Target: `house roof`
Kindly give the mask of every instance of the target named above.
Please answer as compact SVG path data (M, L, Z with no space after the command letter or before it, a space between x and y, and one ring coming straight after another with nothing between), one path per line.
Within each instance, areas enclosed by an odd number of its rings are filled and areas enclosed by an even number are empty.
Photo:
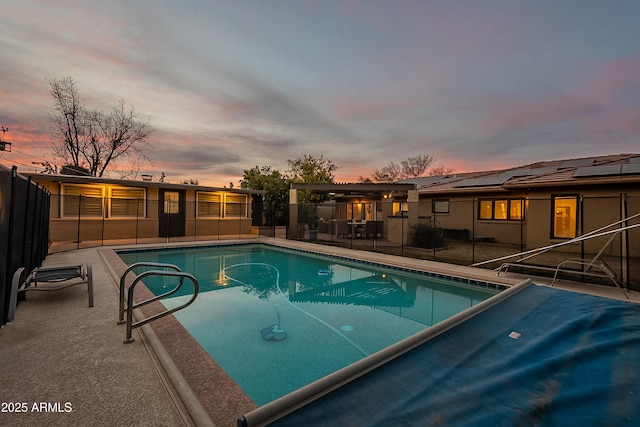
M36 173L26 175L36 182L46 181L81 184L106 184L133 187L143 187L147 188L156 187L166 189L186 189L198 191L221 191L245 194L264 194L265 190L242 189L206 186L186 184L176 184L152 181L128 180L88 176L64 175L43 174Z
M613 155L537 162L509 169L474 172L433 177L426 177L401 180L402 183L415 183L420 194L433 193L469 193L506 192L511 190L562 186L595 185L634 183L640 183L640 154L619 154Z

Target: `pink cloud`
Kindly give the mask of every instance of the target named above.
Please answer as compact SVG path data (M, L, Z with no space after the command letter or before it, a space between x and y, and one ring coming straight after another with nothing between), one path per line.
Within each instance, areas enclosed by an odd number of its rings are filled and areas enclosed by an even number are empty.
M343 99L332 108L337 118L343 120L375 120L380 118L389 117L390 113L397 111L405 111L413 109L417 107L417 103L416 99L402 98L366 99L358 96L357 98Z
M640 137L640 58L623 58L605 63L597 67L583 82L581 86L581 93L592 102L597 102L602 108L602 113L590 121L583 124L584 131L590 135L605 141L614 142L619 139Z
M623 58L604 63L595 68L593 72L589 74L582 85L581 91L587 95L601 102L610 103L619 103L626 104L630 101L636 105L640 102L640 58Z
M482 111L484 117L480 126L491 133L522 130L529 128L569 122L586 118L598 113L598 108L593 104L581 100L574 96L564 93L555 93L547 95L529 98L504 98L496 99L484 104Z
M482 104L482 109L480 113L479 129L490 137L496 135L545 130L553 133L556 140L577 144L613 143L627 139L640 137L640 59L628 58L606 62L597 66L582 79L578 83L572 91L547 93L533 96L495 98Z

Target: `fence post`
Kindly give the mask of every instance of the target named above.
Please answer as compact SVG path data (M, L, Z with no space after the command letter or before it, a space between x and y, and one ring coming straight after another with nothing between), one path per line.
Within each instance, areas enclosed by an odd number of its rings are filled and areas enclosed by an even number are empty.
M103 198L101 203L102 209L102 214L101 235L101 244L99 245L103 246L104 244L105 225L105 221L107 210L107 206L109 203L109 199L107 198Z
M29 176L27 182L27 190L25 200L25 216L24 231L22 236L23 244L22 256L19 265L25 267L27 271L31 271L32 267L30 260L30 257L27 256L27 252L29 247L28 242L28 237L27 228L28 226L27 221L29 217L29 205L31 194L31 176ZM25 264L25 259L29 260L29 264Z
M136 218L135 237L135 243L137 246L138 242L139 224L139 211L141 198L137 198L136 214Z
M436 261L436 253L437 237L436 235L438 231L437 226L437 221L434 201L432 199L432 205L433 225L433 240L432 244L433 248L433 260Z
M630 282L629 273L630 266L629 261L629 240L628 236L629 230L627 229L621 234L620 249L620 265L622 277L622 281L627 291L629 291L629 286ZM630 223L626 219L628 216L627 193L620 193L621 202L620 206L621 210L621 219L625 219L624 223L621 223L620 227L628 227Z
M471 234L472 258L472 264L476 263L475 262L475 221L476 215L475 217L476 207L476 199L472 197L471 214L472 218L471 219Z
M49 231L50 209L50 203L51 193L43 187L41 190L45 192L45 196L43 200L43 207L41 213L41 220L42 231L40 234L40 243L39 241L40 248L38 256L38 262L44 259L48 253Z
M579 208L580 216L580 235L584 235L584 196L580 193L579 200L579 204L580 204ZM580 245L581 243L581 259L585 259L585 241L581 239ZM584 281L584 276L582 276L582 280Z
M12 166L11 187L11 191L9 219L9 226L8 228L9 232L7 250L7 260L5 276L5 282L7 286L11 286L12 278L14 272L13 269L13 242L15 222L15 207L16 201L17 179L17 166ZM3 308L5 305L4 295L7 293L3 293L2 298ZM6 314L5 312L1 323L5 323L6 318ZM24 299L24 293L20 294L20 298Z
M79 249L80 239L80 233L81 215L82 195L83 194L79 194L78 199L78 212L77 231L77 239L76 241L77 245L77 249Z
M524 234L525 212L525 199L521 197L520 209L521 207L520 218L520 252L524 251Z
M39 221L39 213L40 203L39 201L42 193L39 189L39 182L35 182L35 207L34 212L32 217L31 232L31 241L29 253L29 265L32 270L34 263L38 263L36 254L34 250L36 243ZM31 183L28 184L31 186Z

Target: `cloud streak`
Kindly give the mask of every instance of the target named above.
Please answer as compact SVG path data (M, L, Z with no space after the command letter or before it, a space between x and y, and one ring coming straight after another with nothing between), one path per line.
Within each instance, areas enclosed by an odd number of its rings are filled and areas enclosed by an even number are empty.
M169 180L197 179L202 183L227 185L240 179L244 170L262 164L285 170L288 161L304 154L324 155L337 165L339 181L356 180L391 162L426 153L458 171L511 166L548 159L635 151L640 131L640 40L636 37L640 6L632 2L610 7L597 1L585 0L579 10L548 0L532 3L507 3L492 0L480 3L436 2L401 2L292 3L171 1L99 2L9 0L3 5L0 74L0 124L9 127L15 150L0 157L3 164L29 165L34 158L49 158L50 142L48 119L51 103L45 78L72 76L91 107L106 108L121 97L156 129L151 140L154 165L147 172L165 171Z

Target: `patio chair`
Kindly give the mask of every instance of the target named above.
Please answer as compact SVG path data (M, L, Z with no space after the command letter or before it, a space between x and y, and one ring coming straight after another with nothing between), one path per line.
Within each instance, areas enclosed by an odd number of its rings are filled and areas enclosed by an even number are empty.
M379 234L381 238L383 234L383 226L384 222L382 221L367 221L365 225L364 233L366 238L370 238L368 236L377 237Z
M23 280L25 268L21 267L15 272L13 277L8 316L9 321L13 320L17 301L17 295L31 290L40 291L51 291L60 290L74 285L87 284L88 296L88 303L89 307L93 307L93 291L92 266L85 263L80 265L40 268L36 268ZM46 286L38 287L38 283L45 284L59 284L56 286Z
M334 221L335 227L335 235L338 237L346 237L351 234L351 230L347 220L336 220Z

